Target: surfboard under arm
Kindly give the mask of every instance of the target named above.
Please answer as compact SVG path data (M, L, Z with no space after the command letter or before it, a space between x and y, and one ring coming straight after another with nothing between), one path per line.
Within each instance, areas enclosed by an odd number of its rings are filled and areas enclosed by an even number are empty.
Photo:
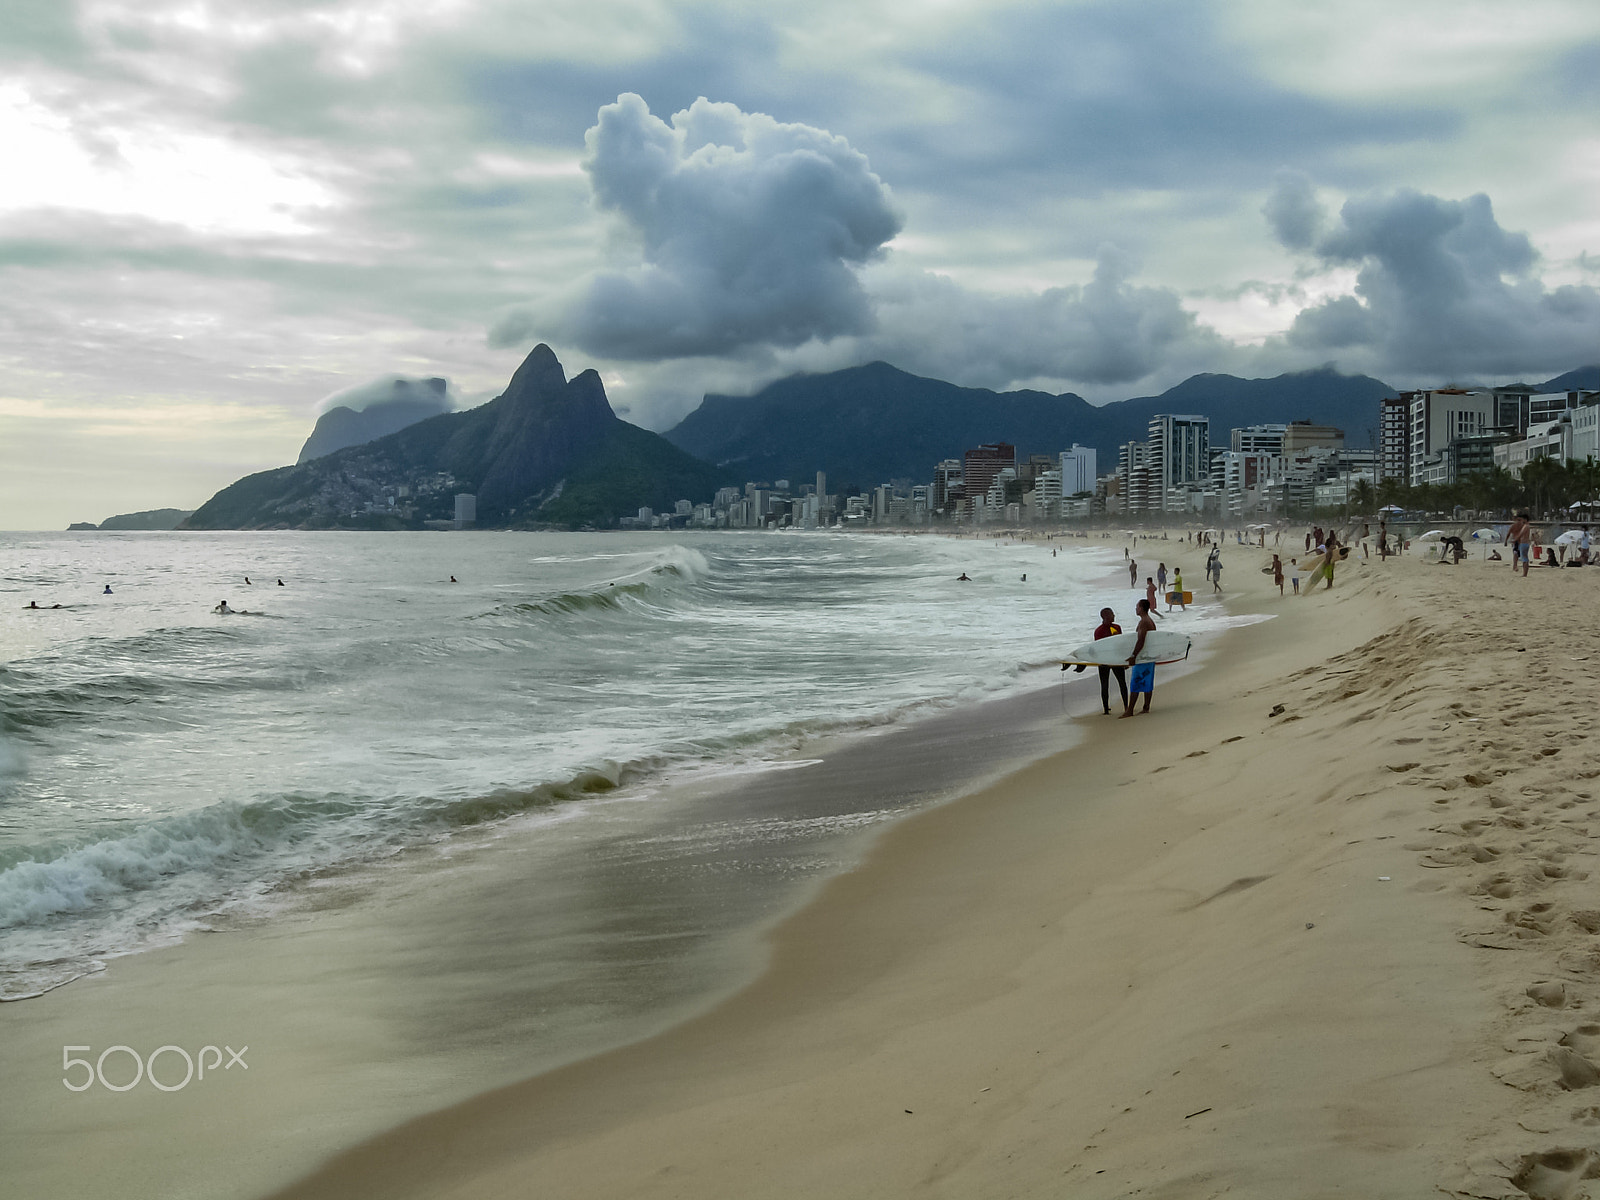
M1138 634L1134 632L1115 635L1079 646L1059 662L1064 666L1125 666L1138 640ZM1191 640L1186 634L1157 630L1147 634L1145 644L1136 665L1149 664L1159 665L1181 661L1187 658L1191 647Z

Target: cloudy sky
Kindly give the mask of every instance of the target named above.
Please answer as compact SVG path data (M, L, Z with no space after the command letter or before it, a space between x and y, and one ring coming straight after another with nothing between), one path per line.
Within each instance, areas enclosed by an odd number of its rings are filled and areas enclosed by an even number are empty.
M533 343L550 342L571 373L597 366L619 411L646 427L669 428L708 391L745 391L796 369L830 369L876 359L969 385L1073 390L1097 402L1156 392L1200 370L1259 375L1330 363L1401 385L1544 378L1600 357L1600 12L1592 0L1333 0L1096 0L1056 4L805 0L781 6L628 0L7 0L0 67L0 528L50 528L148 507L193 507L239 475L292 461L326 398L392 374L447 377L459 404L492 398Z

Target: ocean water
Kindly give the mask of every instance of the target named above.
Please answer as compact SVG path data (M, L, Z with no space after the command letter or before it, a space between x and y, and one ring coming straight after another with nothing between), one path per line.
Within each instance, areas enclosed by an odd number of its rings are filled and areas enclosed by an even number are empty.
M1031 541L833 534L88 534L0 534L0 999L32 997L135 951L168 943L226 918L264 918L306 881L513 822L522 830L566 821L604 800L696 774L751 770L792 757L808 743L917 722L995 696L1056 681L1052 657L1085 639L1103 602L1131 609L1119 541ZM1228 623L1221 609L1184 616L1191 631ZM215 615L220 599L244 613Z
M33 996L128 952L167 942L228 912L263 910L290 883L514 817L561 816L593 799L688 772L750 766L791 752L806 739L902 721L1014 687L1084 624L1083 604L1111 561L1103 546L1052 558L1049 549L925 538L826 535L292 534L0 534L0 997ZM223 598L244 615L214 615Z

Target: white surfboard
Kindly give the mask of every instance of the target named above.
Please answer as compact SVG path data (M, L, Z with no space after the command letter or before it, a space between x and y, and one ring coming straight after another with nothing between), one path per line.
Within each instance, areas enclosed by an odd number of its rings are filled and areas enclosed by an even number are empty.
M1079 646L1062 660L1063 665L1094 665L1125 666L1137 642L1137 632L1125 632ZM1147 634L1145 644L1138 657L1137 663L1163 664L1184 660L1188 655L1192 639L1181 633L1157 630Z

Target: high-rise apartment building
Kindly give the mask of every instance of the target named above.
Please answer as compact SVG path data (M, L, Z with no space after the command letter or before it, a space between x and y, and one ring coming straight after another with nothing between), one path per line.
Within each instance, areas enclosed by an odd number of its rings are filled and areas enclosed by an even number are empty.
M933 512L948 512L964 498L965 494L963 484L963 464L960 460L946 459L936 465L931 500Z
M1284 437L1287 426L1283 424L1259 424L1246 427L1234 428L1230 431L1230 451L1236 454L1263 454L1269 456L1280 456L1284 450Z
M1381 401L1379 425L1379 452L1378 475L1379 480L1392 478L1409 483L1410 472L1409 401L1406 393L1394 398L1385 398Z
M991 484L1002 469L1016 467L1015 446L1007 443L991 443L966 451L963 457L963 485L965 497L970 497L987 494Z
M1447 388L1401 393L1408 402L1408 483L1413 486L1454 482L1454 462L1448 451L1452 441L1491 432L1499 416L1497 397L1489 391Z
M1209 477L1210 460L1209 443L1209 418L1196 415L1158 414L1151 418L1148 426L1150 453L1151 485L1150 508L1167 508L1173 489L1186 489L1191 485L1202 486Z
M1086 492L1093 493L1096 486L1096 476L1097 457L1095 448L1073 444L1071 449L1062 451L1060 458L1061 496L1070 497Z

